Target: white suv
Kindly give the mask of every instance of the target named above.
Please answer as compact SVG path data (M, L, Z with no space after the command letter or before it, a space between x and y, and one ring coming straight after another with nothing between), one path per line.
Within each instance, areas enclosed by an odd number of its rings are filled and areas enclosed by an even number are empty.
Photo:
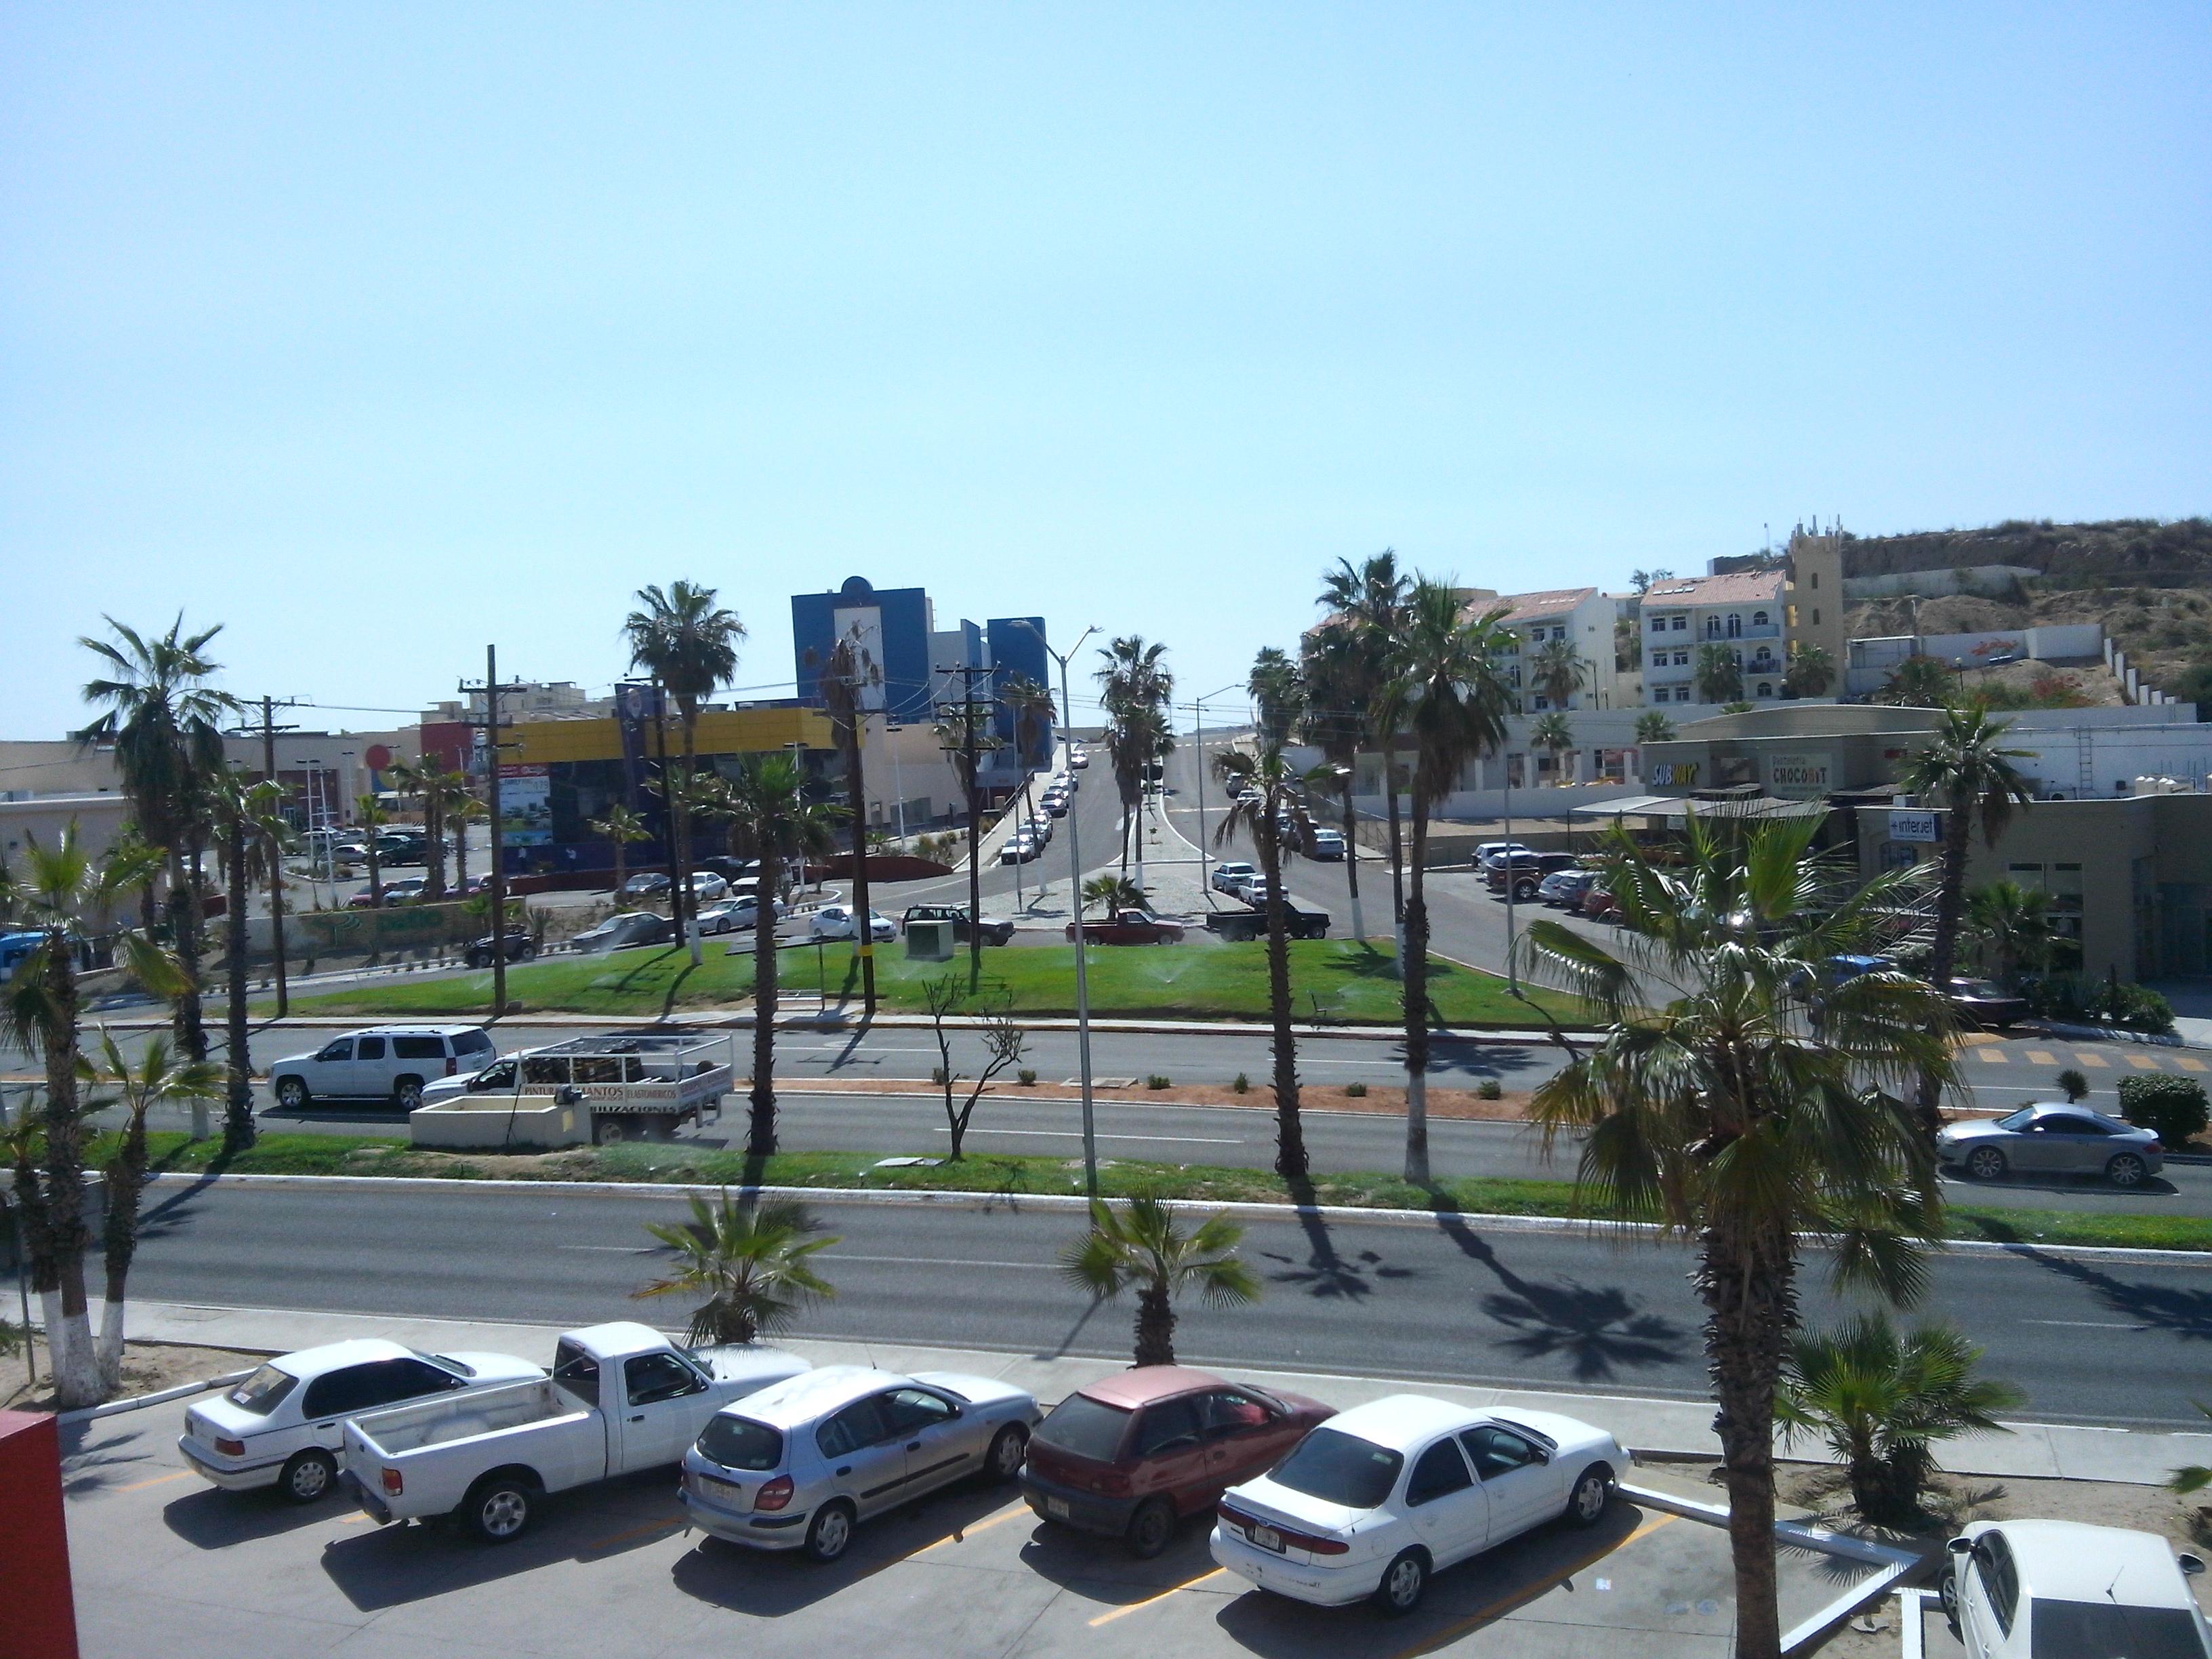
M410 1111L422 1103L423 1087L434 1079L482 1070L499 1056L489 1034L472 1025L380 1025L331 1039L316 1052L281 1060L270 1067L270 1082L280 1106L296 1112L316 1098L371 1098L388 1100L401 1109Z

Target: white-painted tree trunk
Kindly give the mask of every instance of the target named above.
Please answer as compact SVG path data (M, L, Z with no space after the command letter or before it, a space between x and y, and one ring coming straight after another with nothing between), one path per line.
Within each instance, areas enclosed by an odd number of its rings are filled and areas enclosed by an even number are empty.
M1144 798L1140 795L1139 800L1134 812L1133 833L1135 843L1134 870L1134 882L1140 890L1146 888L1144 857L1146 823Z
M204 1097L196 1097L192 1103L191 1137L193 1140L207 1139L211 1134L210 1105Z
M61 1314L60 1291L57 1289L40 1292L41 1316L48 1350L48 1368L52 1376L58 1376L66 1344L66 1333Z
M82 1311L63 1315L49 1328L50 1357L56 1382L56 1403L65 1410L99 1403L103 1397L88 1311Z
M1364 921L1360 895L1355 888L1350 894L1352 933L1357 941L1364 945L1367 939Z
M121 1367L125 1342L125 1304L121 1298L113 1298L105 1302L96 1352L97 1370L103 1394L112 1397L121 1387Z
M1408 1072L1407 1086L1407 1145L1404 1177L1408 1182L1426 1186L1431 1178L1426 1132L1426 1073Z

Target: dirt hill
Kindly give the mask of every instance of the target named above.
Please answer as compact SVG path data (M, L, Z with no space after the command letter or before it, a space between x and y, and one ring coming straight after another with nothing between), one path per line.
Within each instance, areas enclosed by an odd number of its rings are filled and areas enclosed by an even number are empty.
M2045 521L2009 520L1987 528L1912 532L1875 538L1844 535L1844 561L1846 577L2002 564L2032 568L2062 586L2178 585L2212 587L2212 519L2198 517L2166 522L2138 520L2060 525Z

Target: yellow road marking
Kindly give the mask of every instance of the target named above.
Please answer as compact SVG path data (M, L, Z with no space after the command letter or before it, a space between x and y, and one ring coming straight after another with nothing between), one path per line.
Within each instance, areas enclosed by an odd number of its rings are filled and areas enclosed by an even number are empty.
M911 1559L949 1543L957 1543L1010 1520L1031 1513L1027 1502L1021 1502L921 1547L904 1559Z
M116 1489L118 1492L129 1492L141 1490L189 1477L194 1472L186 1469L123 1486Z
M2043 1066L2049 1066L2056 1063L2055 1056L2049 1051L2039 1049L2029 1049L2025 1051L2025 1058L2032 1063Z
M1217 1568L1152 1596L1113 1609L1088 1621L1090 1627L1095 1628L1167 1599L1182 1591L1224 1575L1226 1568Z
M1983 1047L1974 1050L1979 1059L1988 1063L1999 1064L2009 1063L2008 1057L1995 1048Z
M2000 1042L2002 1039L1990 1033L1975 1032L1961 1034L1957 1040L1963 1046L1972 1047L1990 1045Z
M2130 1066L2139 1070L2154 1071L2160 1069L2156 1060L2148 1056L2131 1053L2126 1056Z
M2207 1069L2204 1062L2187 1056L2176 1056L2176 1064L2184 1070L2195 1073L2204 1073Z
M2075 1050L2074 1057L2081 1066L2098 1069L2108 1069L2108 1062L2100 1055Z
M360 1525L373 1524L374 1517L365 1513L356 1513L343 1518L340 1524L351 1525Z
M1534 1597L1656 1530L1681 1518L1671 1511L1650 1512L1632 1532L1618 1544L1600 1547L1540 1585L1529 1587L1501 1598L1392 1656L1392 1659L1414 1659L1414 1656L1432 1652L1501 1613Z

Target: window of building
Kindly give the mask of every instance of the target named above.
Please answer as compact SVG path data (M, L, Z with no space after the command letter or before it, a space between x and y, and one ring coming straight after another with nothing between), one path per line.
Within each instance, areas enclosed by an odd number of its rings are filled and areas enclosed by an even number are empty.
M1754 613L1753 618L1753 625L1756 627L1764 627L1769 625L1770 620L1768 612L1762 611Z
M1664 632L1668 626L1668 618L1655 616L1651 620L1650 628L1655 634Z
M1760 698L1770 698L1773 696L1771 683L1761 682L1757 685L1756 695Z
M1688 666L1690 660L1690 654L1686 649L1680 649L1674 653L1674 664L1677 666Z
M1730 613L1727 619L1727 635L1731 638L1740 637L1742 630L1741 618L1739 613Z
M1687 625L1687 619L1686 616L1678 615L1672 618L1670 626L1674 631L1686 631Z
M1818 571L1809 572L1808 587L1813 590L1818 590Z
M1820 625L1821 614L1819 607L1815 606L1812 611L1812 624L1816 627Z

